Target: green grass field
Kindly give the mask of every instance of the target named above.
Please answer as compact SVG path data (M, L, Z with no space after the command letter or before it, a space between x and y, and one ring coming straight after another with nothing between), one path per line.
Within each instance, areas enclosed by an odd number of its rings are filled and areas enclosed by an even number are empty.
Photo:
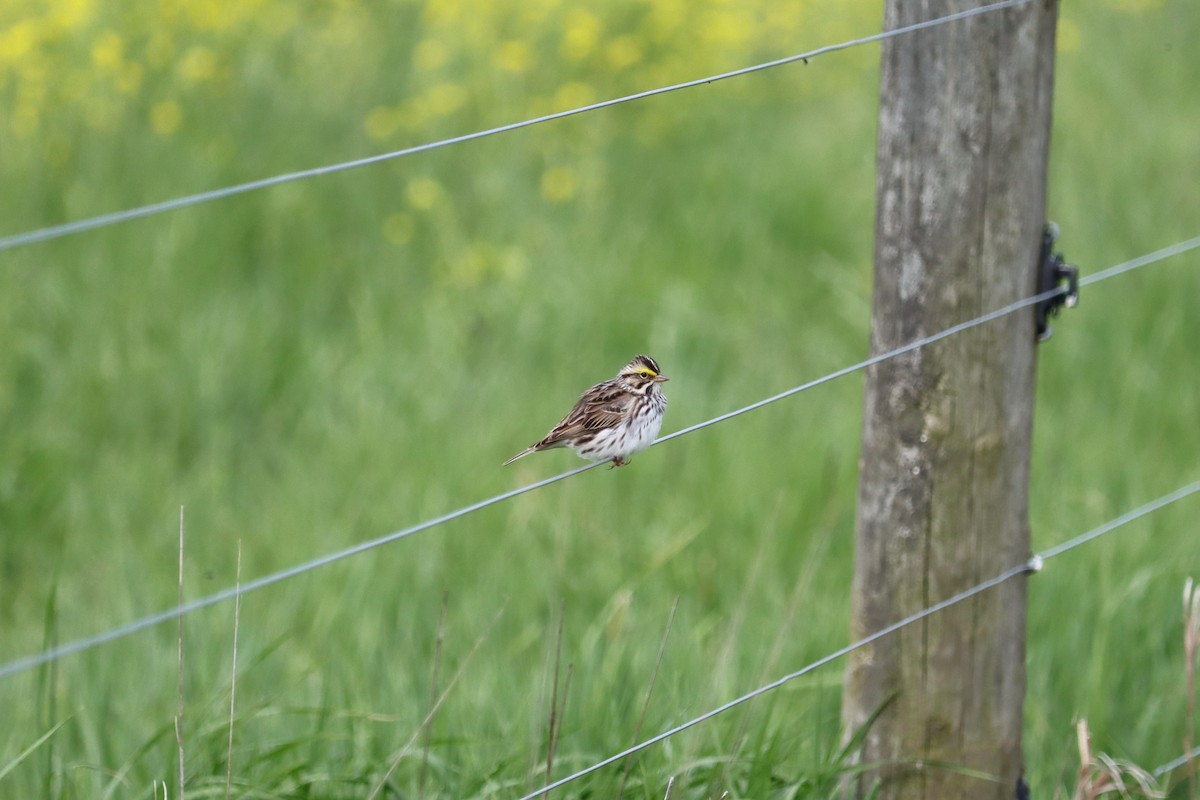
M180 505L186 513L185 598L196 599L233 585L240 541L245 582L577 466L564 451L499 464L547 431L580 391L646 351L670 374L667 433L834 371L867 355L879 48L869 47L467 144L0 253L0 663L175 605ZM571 671L552 774L559 778L632 743L672 606L679 603L641 731L645 739L847 644L862 380L856 375L663 445L618 471L596 470L250 595L241 604L232 771L234 797L365 797L402 754L382 796L429 797L518 797L543 785L560 607L562 680ZM11 3L0 12L0 235L401 147L772 58L879 30L879 3L616 3L588 11L542 3L162 3L155 16L100 2ZM1190 254L1088 288L1040 352L1031 503L1035 549L1044 549L1200 477L1200 255ZM1049 203L1067 257L1087 274L1200 233L1199 9L1189 0L1107 0L1062 10ZM1074 780L1074 720L1087 717L1098 749L1151 769L1183 752L1185 698L1180 596L1185 578L1200 572L1199 499L1192 498L1054 561L1031 581L1025 755L1036 798ZM177 797L176 634L174 622L0 681L0 798ZM841 665L832 665L634 757L623 796L695 798L829 797L836 784ZM184 734L188 797L224 797L235 608L227 602L184 619ZM623 769L614 765L551 796L615 798ZM435 663L442 689L459 673L423 740L404 750L428 709Z

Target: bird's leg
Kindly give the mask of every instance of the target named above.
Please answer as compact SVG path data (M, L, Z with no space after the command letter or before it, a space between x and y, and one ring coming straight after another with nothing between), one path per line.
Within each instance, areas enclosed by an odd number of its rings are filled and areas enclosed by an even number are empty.
M629 462L620 457L616 457L612 459L610 469L626 465Z

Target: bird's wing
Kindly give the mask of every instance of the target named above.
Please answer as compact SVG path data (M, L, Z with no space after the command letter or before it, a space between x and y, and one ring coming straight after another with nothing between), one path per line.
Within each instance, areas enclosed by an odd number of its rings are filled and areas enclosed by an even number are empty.
M630 396L612 381L594 386L584 393L566 417L556 425L538 445L540 450L573 438L582 434L616 427L626 415Z

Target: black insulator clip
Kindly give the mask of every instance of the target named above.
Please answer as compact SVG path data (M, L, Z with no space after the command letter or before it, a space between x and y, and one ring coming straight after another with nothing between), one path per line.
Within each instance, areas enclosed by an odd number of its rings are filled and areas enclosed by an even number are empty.
M1043 342L1049 339L1053 332L1049 322L1050 317L1056 315L1063 306L1074 308L1078 302L1078 268L1066 263L1061 253L1056 253L1053 249L1059 233L1057 225L1052 222L1047 224L1043 239L1039 267L1037 294L1041 295L1058 290L1056 293L1039 301L1035 307L1037 342Z

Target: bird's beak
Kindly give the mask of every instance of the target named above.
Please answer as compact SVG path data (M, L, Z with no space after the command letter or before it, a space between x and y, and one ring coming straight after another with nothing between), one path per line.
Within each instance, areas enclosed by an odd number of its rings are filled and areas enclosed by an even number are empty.
M662 375L656 375L652 380L659 383L668 381L670 379L666 376Z

